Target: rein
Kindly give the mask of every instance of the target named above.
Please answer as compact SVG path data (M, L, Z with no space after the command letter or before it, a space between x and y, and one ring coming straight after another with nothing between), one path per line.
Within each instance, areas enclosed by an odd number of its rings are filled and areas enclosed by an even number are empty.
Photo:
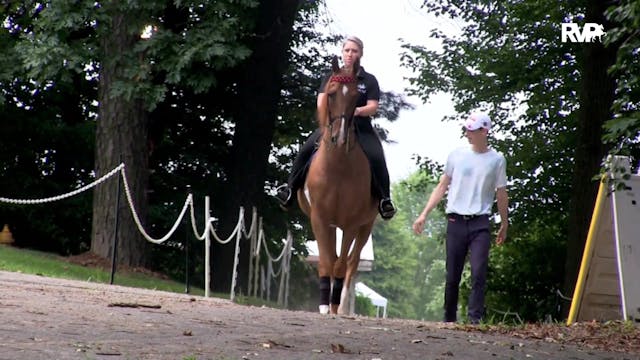
M340 122L341 126L344 126L346 118L343 114L340 116L330 117L329 125L326 125L328 129L329 134L333 134L333 129L334 121L338 119L343 120ZM350 149L351 137L351 132L346 129L346 141L345 152L349 153ZM329 143L334 146L338 145L338 135L331 135ZM353 122L355 116L351 116L351 122Z

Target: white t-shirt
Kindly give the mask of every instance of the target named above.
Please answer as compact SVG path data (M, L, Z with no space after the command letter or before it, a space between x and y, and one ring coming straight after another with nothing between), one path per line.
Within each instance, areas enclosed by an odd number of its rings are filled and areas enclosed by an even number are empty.
M469 147L462 147L451 152L448 157L444 171L451 179L448 191L446 213L455 213L463 215L470 215L491 214L496 190L507 185L506 172L506 161L503 155L492 149L482 153L476 153Z

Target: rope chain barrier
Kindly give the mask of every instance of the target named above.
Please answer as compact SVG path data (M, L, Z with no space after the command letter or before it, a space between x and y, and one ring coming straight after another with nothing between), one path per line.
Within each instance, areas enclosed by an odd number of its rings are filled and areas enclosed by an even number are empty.
M10 198L0 197L0 202L16 204L39 204L61 200L78 194L83 192L105 181L112 176L122 169L124 169L124 164L120 164L115 168L111 171L100 178L91 183L80 188L65 194L60 195L47 198L39 199L14 199Z
M155 239L148 234L145 230L141 222L134 205L129 184L128 183L124 166L121 168L121 173L124 185L126 197L135 223L139 231L147 241L157 244L161 244L170 238L176 230L182 221L183 218L189 205L193 208L192 194L188 194L180 214L172 227L166 235L159 239Z
M262 218L257 216L257 211L254 206L251 224L247 231L244 216L244 208L240 207L238 221L230 235L226 239L222 239L217 233L214 226L215 219L210 216L208 203L210 199L206 198L204 231L200 232L198 230L194 206L193 194L189 193L177 218L170 230L163 236L159 238L152 237L145 229L136 210L130 186L128 182L124 163L120 163L118 166L95 181L67 193L39 199L31 199L0 197L0 203L24 205L42 204L62 200L79 194L89 190L101 184L116 174L120 174L124 185L126 199L134 221L138 230L145 240L155 244L161 244L171 238L184 219L185 214L189 209L192 231L197 240L206 242L205 249L205 297L209 296L210 281L209 276L210 267L208 262L210 257L209 241L211 235L219 244L224 245L236 239L235 248L234 265L230 298L233 302L235 295L235 290L238 271L240 241L243 236L251 241L250 254L248 294L251 295L252 289L252 276L255 276L253 291L255 297L256 295L261 248L267 256L266 262L270 265L274 262L282 262L280 267L276 273L271 266L267 276L280 277L280 286L278 294L278 303L284 302L286 307L288 294L289 270L293 239L289 230L281 252L277 257L272 256L268 248L265 234L262 225ZM264 268L260 274L262 278L261 284L265 284L264 273ZM255 266L255 270L251 267Z

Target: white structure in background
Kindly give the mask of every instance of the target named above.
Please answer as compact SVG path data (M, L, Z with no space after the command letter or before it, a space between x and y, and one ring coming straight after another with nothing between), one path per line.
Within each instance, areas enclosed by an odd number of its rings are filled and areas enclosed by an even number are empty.
M365 285L364 283L359 282L354 284L352 282L352 288L350 292L352 295L350 307L352 312L355 307L355 296L356 292L369 298L374 306L376 306L376 316L379 317L380 308L382 308L382 317L386 317L387 303L387 299L383 297ZM373 242L371 234L368 240L361 252L360 260L358 268L358 272L371 271L373 265L374 259ZM317 265L319 254L317 244L315 240L305 242L309 254L306 260L313 265ZM338 256L340 252L342 240L342 230L336 227L336 245Z
M356 293L357 293L370 299L372 303L376 308L376 317L381 317L380 310L382 308L382 317L385 318L387 317L387 306L388 300L363 283L358 281L355 286Z
M618 173L609 174L615 182L623 180L625 187L611 192L611 184L600 182L598 193L584 250L580 269L573 296L567 323L569 325L576 321L601 321L616 320L640 322L640 283L638 279L640 274L640 227L638 220L640 216L640 175L630 175L628 179L624 179L624 174L630 174L630 158L617 156L609 159L612 169L626 169L622 174Z
M371 271L374 259L373 244L371 234L368 240L361 252L360 260L358 268L358 271ZM317 241L312 240L305 243L309 254L306 261L317 266L319 254L317 245ZM342 230L336 227L336 242L337 254L340 255L340 252L342 240Z

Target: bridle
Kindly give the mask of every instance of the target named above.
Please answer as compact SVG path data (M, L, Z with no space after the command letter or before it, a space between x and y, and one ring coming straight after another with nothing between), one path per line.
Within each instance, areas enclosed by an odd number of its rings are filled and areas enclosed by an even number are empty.
M338 115L332 116L330 109L328 109L328 119L329 117L328 129L331 136L330 138L333 145L336 145L338 141L338 137L335 135L333 135L333 125L336 120L341 120L342 127L347 119L344 113ZM356 82L356 78L352 76L348 75L333 75L329 80L330 83L335 82L342 84L348 84ZM347 144L346 148L348 152L349 146L349 137L347 134ZM353 121L353 116L349 120Z

